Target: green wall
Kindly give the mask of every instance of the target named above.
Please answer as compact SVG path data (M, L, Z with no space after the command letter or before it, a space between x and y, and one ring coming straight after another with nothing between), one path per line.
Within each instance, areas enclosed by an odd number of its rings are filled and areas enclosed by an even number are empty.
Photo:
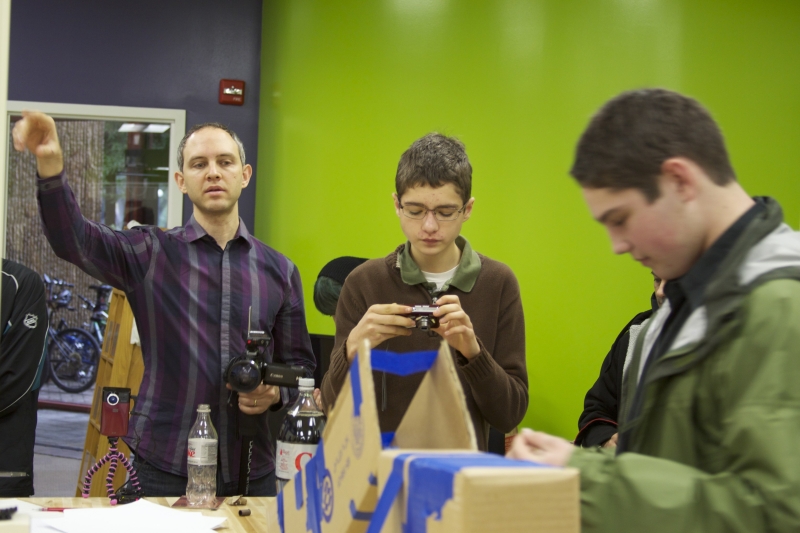
M621 91L644 86L663 86L691 94L706 104L722 126L741 182L753 194L769 194L780 199L794 228L800 220L800 192L794 155L800 142L800 2L759 0L584 0L497 1L415 0L355 1L268 0L264 2L258 184L255 234L296 262L304 278L309 328L312 332L333 333L333 323L314 309L311 292L318 270L330 259L341 255L384 256L404 239L392 207L393 178L399 156L413 140L433 130L459 137L465 143L474 168L475 213L462 232L479 252L509 264L519 278L526 315L530 404L524 424L572 438L585 392L597 375L602 360L620 328L637 312L649 308L650 273L626 256L614 257L603 229L591 219L568 172L575 143L591 114L606 100Z

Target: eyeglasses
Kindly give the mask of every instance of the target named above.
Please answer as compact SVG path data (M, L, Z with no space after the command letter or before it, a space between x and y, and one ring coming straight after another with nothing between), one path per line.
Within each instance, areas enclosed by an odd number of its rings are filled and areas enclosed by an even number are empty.
M439 207L432 209L428 209L425 207L414 205L404 205L400 204L401 210L406 217L417 220L421 220L425 218L429 212L433 212L435 217L439 221L447 222L457 219L459 215L465 209L466 205L465 203L460 209L456 209L453 207Z

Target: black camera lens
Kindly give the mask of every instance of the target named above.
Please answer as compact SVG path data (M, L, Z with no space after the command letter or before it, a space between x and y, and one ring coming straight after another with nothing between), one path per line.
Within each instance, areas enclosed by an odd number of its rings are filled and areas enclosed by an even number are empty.
M253 360L239 360L232 363L228 370L227 381L235 391L240 392L247 393L256 389L262 380L261 371L257 362Z

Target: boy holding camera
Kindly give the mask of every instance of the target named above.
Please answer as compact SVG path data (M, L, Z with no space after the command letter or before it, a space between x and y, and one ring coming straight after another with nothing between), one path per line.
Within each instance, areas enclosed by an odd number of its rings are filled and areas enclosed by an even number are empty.
M323 402L329 408L333 405L361 342L367 338L373 347L399 352L436 350L443 337L450 345L481 450L486 450L490 424L503 432L511 431L522 420L528 404L524 319L518 284L513 272L505 265L473 251L468 241L460 235L461 227L472 215L474 200L470 195L472 170L462 142L433 132L416 141L401 157L397 171L394 207L407 242L384 258L368 261L354 270L345 281L336 311L336 336L329 369L322 383ZM424 376L420 374L403 377L376 372L374 376L381 431L395 431ZM419 327L418 315L427 315L430 329Z

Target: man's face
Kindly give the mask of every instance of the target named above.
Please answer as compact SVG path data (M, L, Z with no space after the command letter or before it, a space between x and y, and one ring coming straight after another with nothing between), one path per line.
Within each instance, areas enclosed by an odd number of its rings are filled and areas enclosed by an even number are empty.
M183 193L187 194L197 210L206 215L219 215L233 212L242 191L248 185L252 170L249 164L242 167L237 144L226 131L210 127L199 130L190 136L184 147L184 166L175 176L176 182Z
M396 214L400 220L402 230L412 247L413 253L433 258L448 250L460 234L463 223L470 217L474 198L470 199L465 206L461 197L453 184L449 183L435 189L426 185L407 189L399 199L394 193ZM463 209L454 220L446 221L437 220L433 210L440 209L444 212ZM416 219L410 218L403 213L401 205L416 212L425 213L423 219Z
M693 216L685 201L673 187L661 187L660 197L650 203L639 189L616 190L608 188L582 188L585 200L593 217L605 226L611 240L613 252L617 254L628 253L661 279L676 279L686 273L702 253L702 223Z

